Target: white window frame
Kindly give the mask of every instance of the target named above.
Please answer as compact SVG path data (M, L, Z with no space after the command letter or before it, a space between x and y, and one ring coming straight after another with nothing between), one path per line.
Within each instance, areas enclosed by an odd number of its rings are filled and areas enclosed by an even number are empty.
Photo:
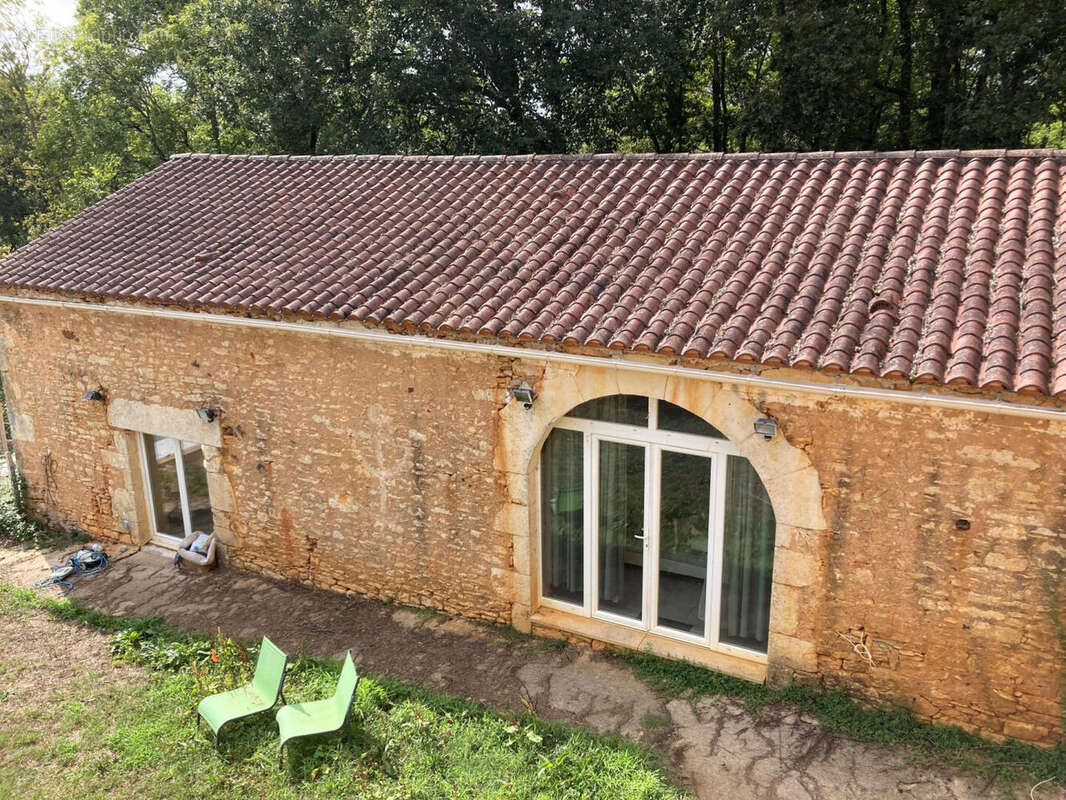
M545 595L543 560L539 557L535 565L538 603L547 608L605 622L765 663L767 653L720 641L721 583L723 564L726 475L728 456L743 457L738 448L727 439L657 429L659 399L649 398L648 426L641 426L572 417L562 417L552 427L583 433L584 525L584 563L583 604L576 604ZM705 635L700 636L658 625L659 539L659 511L661 503L661 457L664 450L704 457L710 459L711 481L709 508L708 555L705 616ZM598 477L600 440L644 447L645 451L644 558L642 618L638 620L598 609ZM537 531L541 534L541 471L538 459L535 482ZM543 538L538 538L538 550L543 547Z
M137 432L143 480L145 490L151 539L156 543L173 548L192 533L191 516L188 500L184 466L182 440L175 437L157 437L175 442L175 464L184 532L184 537L158 531L156 513L150 468L148 460L148 438L157 435L141 432Z

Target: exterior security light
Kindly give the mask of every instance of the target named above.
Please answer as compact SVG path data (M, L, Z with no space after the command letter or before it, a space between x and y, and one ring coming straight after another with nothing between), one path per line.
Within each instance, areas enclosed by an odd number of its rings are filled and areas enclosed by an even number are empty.
M773 419L769 417L763 417L758 419L754 423L754 429L755 433L763 436L766 440L770 440L777 433L777 422Z
M196 412L199 418L204 422L209 424L219 417L220 410L205 406L196 409Z
M82 399L97 402L102 402L106 400L105 395L101 391L95 390L91 390L86 392L82 395Z
M523 404L524 408L531 409L537 395L535 391L525 383L516 387L511 387L508 391L515 400Z

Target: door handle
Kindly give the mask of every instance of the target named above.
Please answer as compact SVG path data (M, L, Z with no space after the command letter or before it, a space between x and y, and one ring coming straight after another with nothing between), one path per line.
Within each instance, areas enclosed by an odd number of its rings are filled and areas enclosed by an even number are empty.
M646 539L646 535L634 535L633 539L634 538L640 540L644 540Z

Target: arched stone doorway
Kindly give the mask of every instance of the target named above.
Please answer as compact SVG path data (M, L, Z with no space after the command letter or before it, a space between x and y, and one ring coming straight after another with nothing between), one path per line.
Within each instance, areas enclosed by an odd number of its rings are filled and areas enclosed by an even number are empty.
M541 450L538 491L538 593L542 604L561 611L704 646L764 655L767 648L775 531L773 507L757 472L722 433L698 416L670 402L640 395L611 395L583 402L555 423Z
M817 670L810 620L802 615L816 613L818 601L817 547L826 528L818 477L804 451L788 442L787 429L769 441L754 433L753 422L764 414L767 403L788 403L793 399L785 392L771 400L764 391L704 378L620 370L594 365L552 364L527 373L515 368L540 394L532 408L507 402L500 413L496 458L504 501L497 518L497 529L512 541L513 567L508 581L499 585L512 598L513 624L519 629L561 630L578 638L604 641L635 649L648 649L661 655L689 659L752 680L764 680L769 672L779 681L797 673L814 674ZM613 395L635 395L672 404L695 416L724 435L729 452L720 452L727 462L730 453L745 458L763 486L774 515L773 565L765 655L760 649L692 643L683 636L660 635L653 630L605 622L590 615L561 611L541 594L541 453L560 421L585 402ZM642 622L649 619L647 606L642 605Z

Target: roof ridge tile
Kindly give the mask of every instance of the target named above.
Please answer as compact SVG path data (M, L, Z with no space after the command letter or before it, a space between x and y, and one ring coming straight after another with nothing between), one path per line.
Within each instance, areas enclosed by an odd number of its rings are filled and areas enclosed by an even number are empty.
M448 160L513 162L546 161L579 162L589 160L671 161L676 160L760 160L783 161L806 160L834 160L849 161L865 159L924 159L945 160L959 158L1009 158L1013 159L1034 158L1066 159L1066 149L1042 148L1017 148L1013 149L965 149L821 151L731 152L710 151L702 152L641 153L621 152L584 153L456 154L392 154L370 153L320 154L207 153L201 152L173 153L167 160L200 159L240 160L247 159L283 161L287 160L310 161L374 161L383 159L414 161L444 161Z

